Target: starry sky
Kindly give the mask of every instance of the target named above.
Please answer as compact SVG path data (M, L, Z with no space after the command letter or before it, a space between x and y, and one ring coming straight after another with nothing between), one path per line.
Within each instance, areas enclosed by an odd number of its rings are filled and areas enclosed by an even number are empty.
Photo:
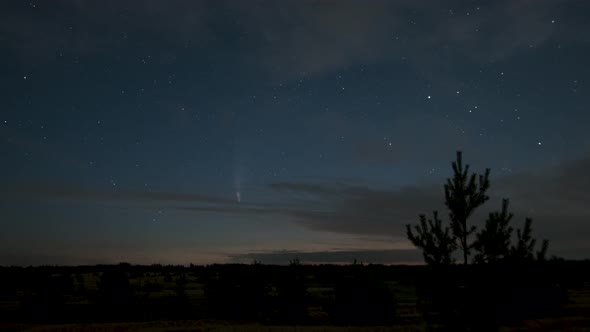
M3 1L0 5L0 154L0 265L131 263L198 264L241 262L285 263L296 255L311 263L333 262L418 263L422 257L405 238L404 224L417 222L418 214L443 209L443 180L451 175L450 163L458 149L477 172L491 167L491 199L472 220L479 226L490 211L499 210L501 197L509 197L517 224L532 216L535 235L551 240L549 254L574 259L587 258L590 251L590 174L590 2L580 0L430 1L352 1L348 0L226 1L114 1L59 0L55 1Z

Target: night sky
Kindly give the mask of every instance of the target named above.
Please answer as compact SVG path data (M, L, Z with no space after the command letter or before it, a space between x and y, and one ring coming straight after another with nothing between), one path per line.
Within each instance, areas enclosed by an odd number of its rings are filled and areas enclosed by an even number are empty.
M491 199L473 219L475 224L482 224L488 212L499 209L502 197L510 198L517 225L532 216L535 236L550 239L549 254L574 259L587 258L590 248L590 2L549 0L463 1L155 1L60 1L2 1L0 5L0 265L128 263L200 264L238 262L285 263L297 255L309 263L331 262L418 263L423 259L405 237L404 223L417 223L419 214L443 208L443 181L452 174L450 164L459 149L475 171L491 168Z

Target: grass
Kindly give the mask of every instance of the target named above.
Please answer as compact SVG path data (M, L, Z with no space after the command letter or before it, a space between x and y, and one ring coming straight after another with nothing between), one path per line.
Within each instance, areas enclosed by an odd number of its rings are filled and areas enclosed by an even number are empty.
M328 318L329 307L324 305L334 300L334 288L332 283L309 279L307 291L309 296L309 322L318 326L272 326L249 324L240 324L206 320L135 322L123 323L39 325L29 324L0 324L0 332L6 331L17 332L25 331L40 332L125 332L129 331L162 332L219 331L245 332L250 331L300 331L305 332L310 331L427 331L425 319L418 305L417 289L412 279L407 278L393 279L384 281L394 295L396 302L395 314L397 326L383 327L354 327L321 325L334 323ZM590 331L590 281L568 289L568 305L549 317L525 320L514 326L502 327L502 332L527 331ZM177 286L176 281L180 274L160 273L145 273L129 280L139 299L148 305L166 303L174 295ZM192 308L199 315L185 316L192 319L203 319L216 316L207 314L207 306L203 281L186 272L185 292ZM82 273L80 278L74 278L74 287L81 286L92 294L98 290L97 285L100 279L99 274L93 273ZM18 298L25 293L20 292L14 297L7 297L0 301L0 313L9 315L16 310L19 304ZM69 295L65 297L65 304L73 306L88 304L90 300L83 297ZM160 285L157 291L147 291L144 286L149 283ZM153 319L165 319L160 316L155 315Z
M156 322L134 323L87 324L73 324L38 326L15 325L9 326L0 326L0 331L29 332L201 332L253 332L257 331L270 332L420 332L426 330L424 326L403 326L381 327L347 327L325 326L274 326L252 325L232 325L219 323L205 323L201 321L158 321Z
M502 328L500 331L505 332L523 332L552 331L575 332L590 331L590 282L586 282L583 287L576 289L568 289L568 303L558 317L550 317L531 320L526 320L517 326L507 327Z

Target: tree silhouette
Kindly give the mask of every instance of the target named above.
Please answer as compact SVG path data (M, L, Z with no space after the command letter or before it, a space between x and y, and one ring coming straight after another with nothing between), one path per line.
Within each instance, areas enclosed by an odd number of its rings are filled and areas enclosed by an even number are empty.
M469 165L463 165L462 160L462 154L460 150L457 153L457 159L452 165L454 176L448 179L444 187L445 195L445 204L449 210L449 215L451 222L451 228L454 236L458 239L459 247L463 251L464 264L468 264L468 257L474 244L468 242L470 235L476 231L475 226L468 226L467 221L469 217L473 214L474 210L484 204L489 198L486 193L490 185L489 180L490 168L486 169L485 173L479 175L475 173L469 174Z
M541 261L546 259L545 258L548 247L548 240L543 240L540 251L535 252L536 239L532 238L531 234L532 230L531 226L532 224L532 218L526 218L524 226L522 230L520 229L517 230L517 234L516 245L512 246L510 251L511 259L517 261L531 261L536 259Z
M514 215L508 211L509 199L503 199L502 204L502 211L490 213L483 230L476 235L476 240L474 246L476 252L475 261L478 263L494 263L505 259L510 256L510 244L513 228L509 225Z
M535 251L536 240L532 238L531 219L527 218L523 228L517 230L516 245L510 245L513 229L510 225L513 215L508 211L509 199L503 199L501 211L490 213L484 227L481 232L477 233L475 241L469 243L469 237L476 232L476 226L466 224L469 218L477 208L483 205L489 198L487 192L490 186L489 178L490 168L486 169L484 174L469 173L469 165L463 164L461 151L457 151L457 160L452 163L453 177L448 179L444 185L445 199L445 204L449 210L450 226L444 226L438 215L437 211L433 211L433 219L427 219L424 215L420 215L420 223L412 229L411 225L406 225L406 233L409 240L417 247L422 249L424 260L430 265L441 265L453 263L452 252L459 247L463 254L463 263L468 265L468 259L472 248L476 251L475 262L480 263L492 263L509 259L513 261L521 261L545 260L548 245L548 241L544 240L539 251Z
M408 238L415 246L422 249L424 260L431 265L440 265L451 264L453 261L451 255L456 248L456 241L448 226L443 227L442 222L438 217L438 211L433 211L433 219L427 219L425 215L420 215L420 224L414 227L416 234L414 234L410 225L406 225L406 230Z
M475 257L476 262L481 263L493 263L505 260L509 260L515 262L532 261L536 259L540 261L545 259L546 254L548 247L548 240L543 240L540 250L535 252L536 241L532 236L532 219L526 218L523 229L518 229L516 233L516 244L511 246L511 241L513 230L510 224L514 214L508 212L509 200L504 198L501 212L490 213L483 230L476 235L477 237L473 247L477 253Z
M463 251L464 264L468 264L468 257L474 244L469 242L469 236L476 231L475 226L468 226L467 221L476 208L484 204L489 198L486 194L489 187L489 178L490 170L486 169L484 174L469 174L469 165L463 165L462 158L462 151L457 151L457 160L451 164L454 174L452 178L447 179L444 189L445 195L445 204L449 211L449 217L451 221L450 227L443 227L436 211L434 213L434 220L426 220L424 215L420 215L420 224L415 227L416 234L413 233L410 225L406 225L407 236L414 245L422 249L425 261L429 264L449 264L453 262L451 256L452 252L458 247Z

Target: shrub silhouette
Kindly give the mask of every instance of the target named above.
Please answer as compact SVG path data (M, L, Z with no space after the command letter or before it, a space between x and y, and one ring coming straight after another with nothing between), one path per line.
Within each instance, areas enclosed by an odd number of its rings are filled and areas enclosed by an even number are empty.
M23 304L18 307L3 306L0 311L0 323L62 324L113 321L220 319L240 323L255 322L278 325L322 324L343 325L388 325L409 323L406 309L414 297L414 285L426 322L453 331L469 329L473 331L489 330L502 325L515 323L524 318L537 318L557 314L567 298L566 288L584 287L590 270L590 262L576 262L553 259L541 262L536 259L516 262L501 259L494 264L446 265L437 266L325 265L272 266L268 265L216 265L197 268L134 266L151 280L162 277L164 273L171 273L176 284L157 284L164 292L150 296L133 294L128 278L129 268L110 266L7 268L0 267L0 301ZM188 297L188 305L179 300L183 295L183 275L189 276L189 286L193 286L193 277L206 286L208 303L203 301L191 292ZM72 285L70 276L82 275L88 276L98 270L98 291L90 286L85 294L80 294ZM523 227L521 234L522 242L529 243L527 237ZM397 307L395 298L403 299L403 304ZM515 247L517 234L514 230L512 239ZM131 280L133 285L138 285L138 280ZM396 292L393 298L390 288ZM88 283L95 278L86 278ZM397 308L400 316L394 315Z
M64 317L64 297L73 294L75 290L73 280L69 274L64 274L53 276L47 272L43 271L38 272L34 271L30 271L26 277L26 282L29 287L21 300L21 309L27 320L37 322L57 322Z
M115 319L117 320L130 315L130 310L133 306L134 296L134 291L130 284L127 273L119 267L106 270L101 276L97 284L98 288L98 296L97 300L100 312L105 319Z
M290 261L290 264L280 275L276 285L277 295L277 299L278 318L280 322L290 324L299 324L308 322L308 300L307 287L305 283L305 276L303 272L304 267L297 257Z
M205 295L207 299L210 316L214 318L234 320L235 321L258 321L266 314L269 294L269 287L267 282L262 274L257 273L257 266L239 265L234 265L231 270L216 269L211 271L206 280Z
M348 275L340 278L335 287L335 301L333 311L331 314L337 324L352 325L390 325L394 322L395 316L395 302L391 291L383 281L375 277L372 277L360 271L354 275Z

